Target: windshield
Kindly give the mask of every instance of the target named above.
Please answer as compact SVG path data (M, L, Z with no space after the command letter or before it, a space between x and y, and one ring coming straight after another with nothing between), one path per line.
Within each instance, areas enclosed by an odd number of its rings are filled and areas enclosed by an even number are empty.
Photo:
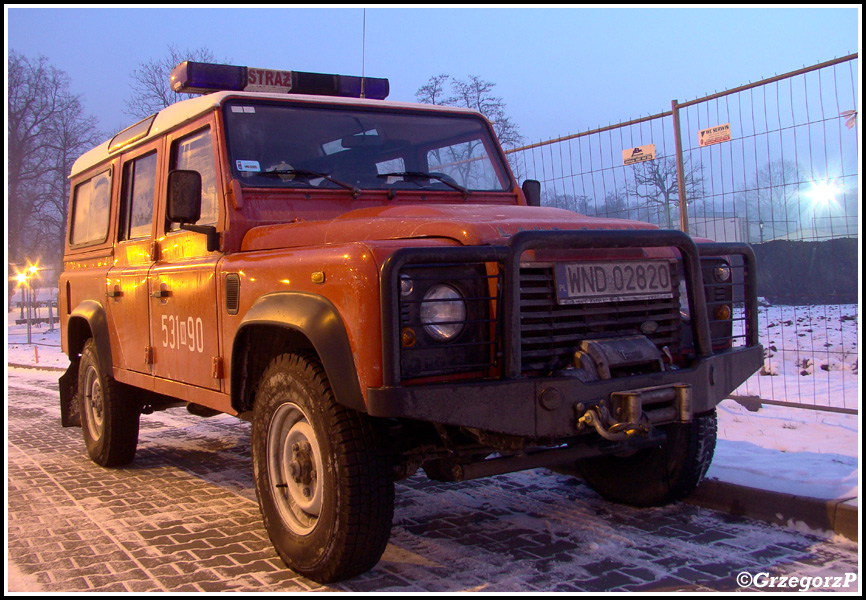
M506 191L512 188L497 145L484 121L473 116L457 116L406 111L360 110L354 107L315 107L233 100L224 108L230 157L235 176L244 184L265 187L314 187L352 190L356 195L365 189L458 191L466 196L474 191Z

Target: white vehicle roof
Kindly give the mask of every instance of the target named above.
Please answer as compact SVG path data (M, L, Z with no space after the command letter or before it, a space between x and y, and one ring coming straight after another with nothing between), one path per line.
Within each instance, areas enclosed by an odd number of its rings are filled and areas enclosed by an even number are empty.
M73 164L70 178L117 155L119 151L128 149L151 140L211 110L218 109L227 98L240 98L276 100L289 100L301 102L364 107L392 108L399 110L425 110L480 115L477 111L457 107L344 97L278 93L259 93L224 91L204 95L179 102L164 109L157 114L147 135L131 142L109 153L110 145L115 136L80 156Z

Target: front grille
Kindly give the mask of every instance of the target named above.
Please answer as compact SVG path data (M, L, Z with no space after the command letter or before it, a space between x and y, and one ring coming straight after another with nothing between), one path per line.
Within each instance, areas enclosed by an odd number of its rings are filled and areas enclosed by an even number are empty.
M654 300L632 300L570 305L558 305L556 297L553 266L549 265L520 265L520 323L522 370L546 372L566 367L572 363L574 353L582 340L612 336L645 333L647 322L654 322L654 331L645 335L660 349L666 346L675 354L680 348L680 309L678 293L679 274L675 273L673 283L674 297Z
M739 243L695 243L683 232L647 230L621 231L520 231L501 246L408 247L397 250L382 264L381 317L383 328L383 387L394 387L409 379L455 373L464 378L501 376L504 380L539 376L570 366L575 352L583 340L642 334L664 353L667 346L676 367L684 367L733 345L759 346L755 256L748 245ZM554 267L558 251L586 252L586 264L604 260L609 264L614 248L675 248L683 258L671 261L673 297L649 300L624 300L568 305L557 304ZM401 272L418 278L419 282L460 281L459 274L448 270L459 265L474 265L477 272L468 279L486 283L487 290L466 290L467 305L480 311L466 320L468 335L447 344L426 339L417 314L423 296L401 294ZM717 286L707 277L707 267L726 256L735 257L732 282ZM687 272L701 279L682 287L699 295L695 300L705 314L694 313L689 321L679 316L686 303L679 290ZM731 313L725 307L731 300L742 316L724 320L720 317ZM531 264L519 262L530 251L537 251ZM462 349L473 348L471 356Z

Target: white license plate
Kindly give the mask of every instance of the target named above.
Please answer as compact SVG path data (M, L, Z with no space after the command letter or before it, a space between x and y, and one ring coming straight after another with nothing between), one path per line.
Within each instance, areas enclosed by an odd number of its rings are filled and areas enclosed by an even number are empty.
M661 260L645 261L594 262L580 263L556 264L554 269L558 303L565 305L570 304L636 300L646 300L673 297L673 286L672 267L670 262Z

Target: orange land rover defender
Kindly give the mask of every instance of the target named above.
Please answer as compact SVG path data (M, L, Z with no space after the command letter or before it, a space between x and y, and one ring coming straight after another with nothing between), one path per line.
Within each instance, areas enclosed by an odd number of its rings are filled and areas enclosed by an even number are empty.
M650 506L683 497L695 488L711 462L716 436L715 406L763 363L757 332L754 256L747 245L698 243L685 234L638 222L596 218L540 206L540 183L528 180L519 188L489 123L476 111L387 101L388 80L185 62L171 73L174 90L201 94L142 120L79 158L73 167L64 269L59 281L63 348L72 363L61 379L62 425L81 426L88 454L99 466L119 466L134 460L141 415L180 404L201 417L224 412L250 421L253 472L263 521L278 553L290 568L318 582L332 582L372 569L387 545L393 515L395 482L422 469L434 480L458 481L543 466L571 464L588 484L611 501Z

